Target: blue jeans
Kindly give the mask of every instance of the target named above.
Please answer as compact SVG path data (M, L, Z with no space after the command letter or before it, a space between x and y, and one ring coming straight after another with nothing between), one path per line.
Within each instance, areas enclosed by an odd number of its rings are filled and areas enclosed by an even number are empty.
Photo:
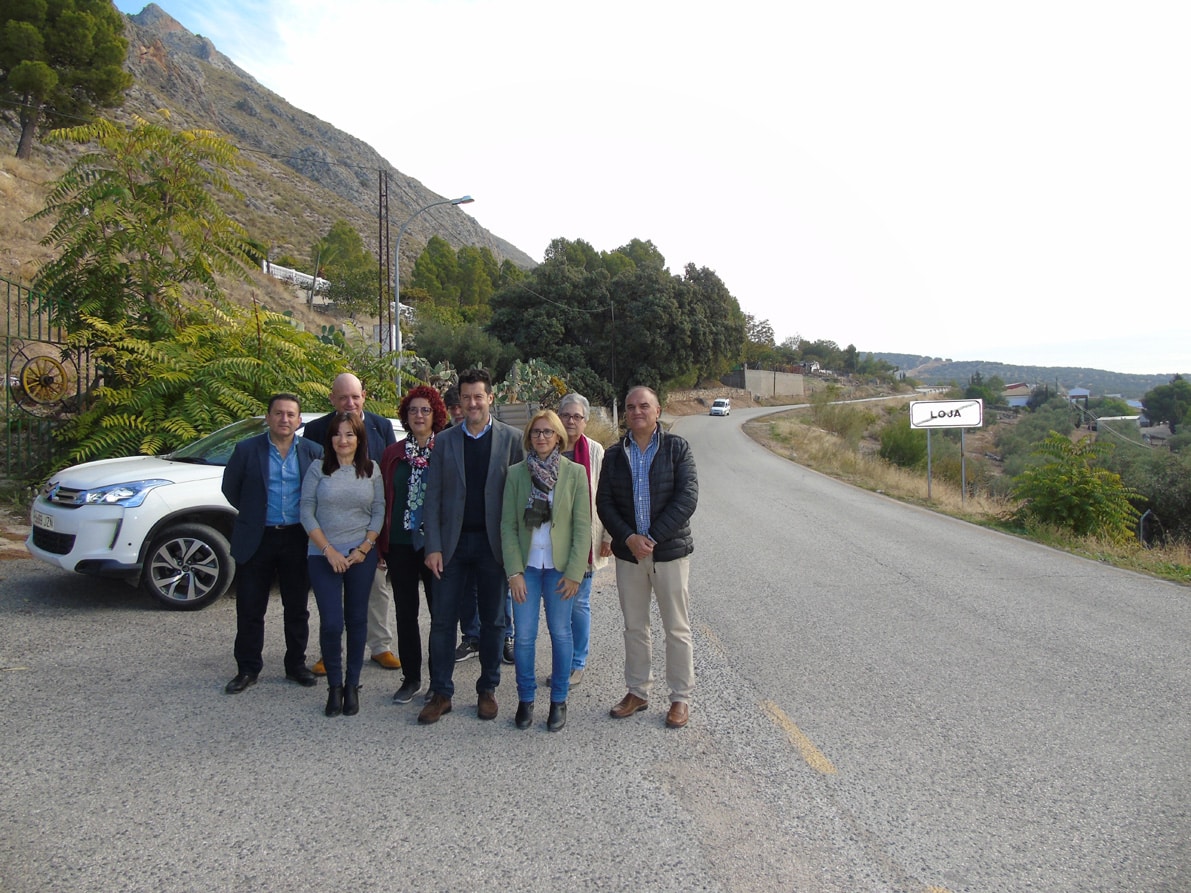
M529 567L524 570L527 593L525 602L513 604L515 635L514 652L516 677L519 701L534 702L536 692L535 659L539 618L543 601L552 646L551 701L557 703L567 701L573 649L571 625L574 599L564 600L556 589L563 576L559 570Z
M469 580L474 579L480 624L479 651L481 673L476 685L477 692L494 691L499 684L505 622L505 598L506 580L502 565L493 554L486 532L464 532L449 562L444 566L441 578L435 588L434 609L431 613L430 654L431 691L450 698L454 695L453 674L455 666L456 629L460 602L469 595Z
M336 574L324 556L308 556L309 574L320 616L320 644L329 686L345 685L358 686L363 665L367 631L367 615L369 598L379 555L373 548L362 563L352 565L344 574ZM342 645L342 639L345 628L347 641L345 669Z
M589 651L591 622L591 614L590 601L593 577L591 572L587 572L582 579L577 593L572 600L574 602L571 623L574 652L571 666L571 670L581 670L585 668Z

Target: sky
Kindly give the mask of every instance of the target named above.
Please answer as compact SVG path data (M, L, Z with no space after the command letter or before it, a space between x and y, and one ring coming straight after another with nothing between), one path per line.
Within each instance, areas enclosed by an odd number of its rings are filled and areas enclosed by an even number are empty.
M1132 373L1191 373L1191 52L1191 3L1178 2L928 2L697 0L158 0L159 6L285 100L369 144L401 171L446 198L474 196L462 210L536 259L560 235L610 252L636 238L651 240L677 275L690 263L715 270L746 312L771 324L777 338L829 339L858 349L1041 366L1081 366ZM146 3L116 0L123 12L138 13Z

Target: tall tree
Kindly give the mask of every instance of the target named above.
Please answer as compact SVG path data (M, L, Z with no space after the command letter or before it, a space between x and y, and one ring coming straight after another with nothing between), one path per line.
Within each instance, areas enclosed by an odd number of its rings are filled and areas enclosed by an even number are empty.
M1143 396L1142 403L1148 418L1154 423L1168 423L1172 434L1177 434L1177 426L1183 423L1191 412L1191 384L1179 375L1175 375L1169 384L1159 386L1152 389Z
M30 158L37 129L90 121L98 108L122 105L124 92L132 85L132 77L123 68L128 43L123 36L124 17L109 0L5 0L2 6L4 22L0 34L0 96L17 106L21 132L16 153L18 158Z
M318 267L318 274L329 281L327 297L348 313L364 312L374 315L378 312L378 265L376 257L367 249L360 234L346 221L341 219L334 222L326 235L312 246L311 259Z
M105 120L54 132L49 137L83 144L94 141L99 148L81 156L53 185L45 206L33 219L51 218L56 222L42 243L58 249L58 255L39 270L33 286L45 295L55 322L72 331L90 315L113 323L127 319L151 337L171 332L178 324L189 300L219 301L224 296L218 278L219 273L244 277L264 252L247 237L246 231L220 208L213 193L239 196L228 176L238 165L237 149L214 133L201 130L177 131L139 118L129 127Z

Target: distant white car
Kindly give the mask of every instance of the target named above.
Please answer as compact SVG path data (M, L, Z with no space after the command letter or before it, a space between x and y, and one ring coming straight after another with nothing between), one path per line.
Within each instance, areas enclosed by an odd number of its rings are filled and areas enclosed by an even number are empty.
M235 511L222 494L221 486L224 469L237 443L266 430L264 416L233 423L170 454L109 459L81 464L56 473L44 484L31 509L32 530L26 544L33 557L58 567L84 574L126 579L172 609L197 609L224 595L235 576L229 542ZM322 412L302 415L303 424L321 416ZM393 419L395 431L402 437L400 422Z
M727 398L718 398L713 401L710 411L710 416L730 416L730 400Z

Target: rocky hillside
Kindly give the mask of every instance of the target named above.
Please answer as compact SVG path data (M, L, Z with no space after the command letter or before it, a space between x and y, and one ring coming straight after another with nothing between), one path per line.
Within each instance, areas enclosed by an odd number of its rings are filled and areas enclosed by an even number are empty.
M252 166L249 200L253 227L263 227L269 219L276 219L275 245L302 258L337 217L347 218L375 248L378 230L379 170L387 171L391 239L414 210L442 198L396 168L365 143L296 108L263 86L216 49L210 40L190 33L158 6L150 4L138 15L128 17L128 67L136 80L125 110L145 112L167 107L179 125L212 128L225 134L238 146ZM535 263L526 253L481 227L457 207L446 206L423 214L410 226L403 241L402 267L405 271L432 234L438 234L457 248L472 245L489 248L499 261L507 258L524 267Z
M159 7L151 4L137 15L127 17L128 68L136 80L121 109L104 111L105 116L124 120L135 114L155 121L163 108L178 127L214 129L239 147L245 169L233 179L245 199L228 211L276 255L286 253L305 259L313 242L326 233L335 219L347 219L375 252L379 243L379 171L387 171L390 240L415 210L442 198L397 169L370 146L299 109L267 89L216 49L210 40L190 33ZM446 206L423 213L408 228L402 242L401 273L408 275L414 260L432 234L441 236L457 249L466 245L488 247L499 261L506 259L526 268L535 264L528 254L483 228L458 207ZM74 148L36 143L33 168L13 169L16 178L43 182L57 175L69 161ZM19 234L11 233L3 252L13 260L0 275L27 274L46 250L20 244ZM8 154L16 148L15 121L0 118L0 148ZM39 197L30 197L31 206L40 207Z

